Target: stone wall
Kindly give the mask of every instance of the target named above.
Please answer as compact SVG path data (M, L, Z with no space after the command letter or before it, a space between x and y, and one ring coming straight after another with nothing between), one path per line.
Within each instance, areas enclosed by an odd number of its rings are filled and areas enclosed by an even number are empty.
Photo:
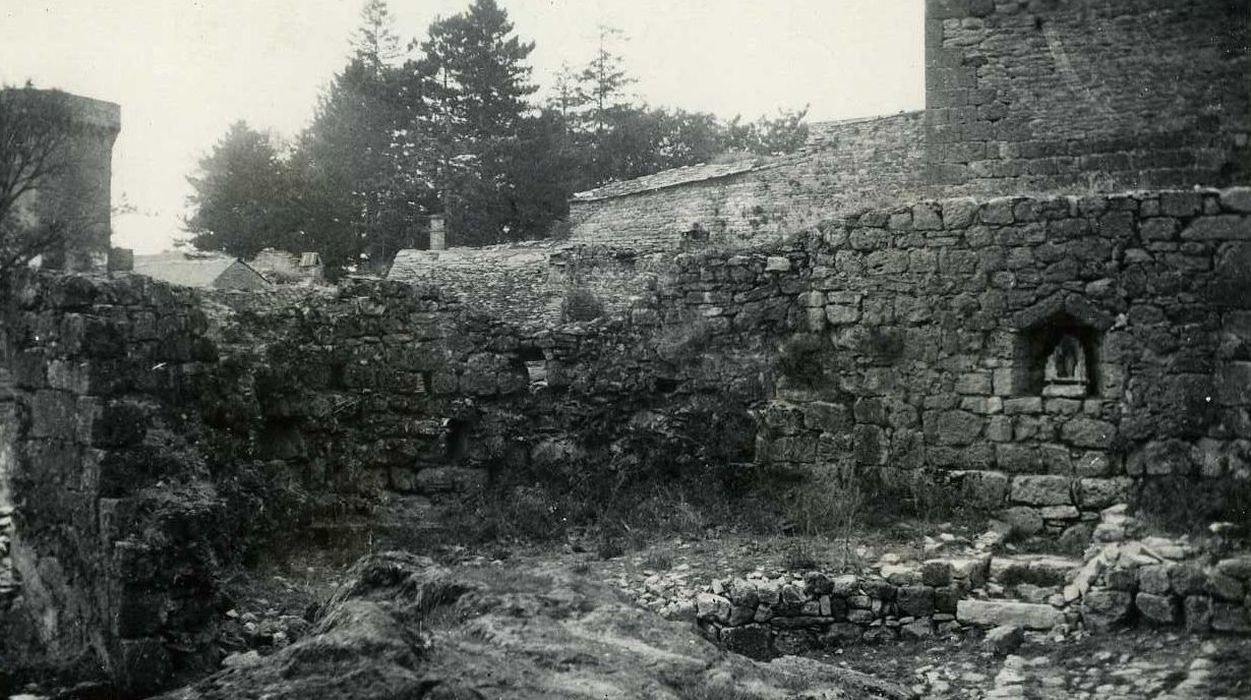
M190 294L136 276L113 281L79 276L39 276L18 283L4 310L6 368L12 377L12 418L0 447L14 507L12 559L21 587L22 604L49 661L100 663L127 687L150 690L181 664L170 657L169 644L187 650L180 667L196 667L214 611L211 574L214 569L213 533L224 532L211 487L203 483L204 460L195 450L194 404L216 352L204 339L205 317L192 303ZM18 624L6 642L17 642Z
M766 414L757 457L764 461L901 475L923 469L946 473L968 502L990 508L1013 507L1007 514L1026 531L1072 527L1125 496L1133 478L1172 474L1196 479L1248 472L1251 378L1246 361L1251 190L1173 191L1102 197L955 199L864 213L792 247L775 265L799 270L809 330L783 359L784 382ZM1086 367L1076 394L1042 380L1063 336L1068 335Z
M575 195L570 212L574 241L643 250L675 250L692 241L747 248L805 230L824 218L913 199L971 194L982 196L1053 192L1104 193L1140 188L1223 186L1245 182L1251 171L1251 57L1251 5L1245 0L1207 0L1074 3L1055 0L926 0L926 111L813 126L814 136L802 153L741 167L713 164L669 171Z
M1115 191L1138 187L1221 186L1247 181L1251 154L1247 141L1251 126L1251 87L1247 49L1251 41L1251 6L1244 0L1134 0L1130 2L1066 2L1047 0L928 0L926 24L927 83L926 144L930 183L986 194L1064 191Z
M572 292L590 294L601 313L621 313L627 311L657 286L657 280L669 274L671 254L556 241L535 241L476 248L456 248L440 251L406 250L400 252L387 275L387 280L436 287L450 297L471 300L473 310L531 329L559 324L568 317L565 307Z
M726 176L693 180L627 195L598 197L594 191L571 201L572 241L580 243L651 251L679 249L684 242L742 247L779 240L784 234L815 225L822 218L861 207L897 201L919 192L923 153L921 112L817 125L810 145L798 154L767 160L756 167Z
M1246 353L1251 298L1246 296L1248 190L1142 192L1129 195L975 199L958 198L876 210L822 224L810 233L754 251L696 250L674 254L649 254L591 246L557 248L548 258L547 290L585 289L606 300L605 313L635 325L656 324L656 333L705 335L714 349L749 338L766 370L761 388L774 398L762 413L757 462L805 472L833 468L909 481L921 473L936 476L970 505L999 511L1026 532L1083 527L1099 510L1126 497L1135 479L1144 476L1216 477L1246 472L1249 454ZM1081 389L1044 387L1048 358L1065 335L1081 350ZM482 306L480 293L469 283L453 287L468 307ZM647 347L665 342L642 335L631 340Z
M557 471L603 469L610 459L643 471L659 464L699 467L711 453L730 455L733 443L750 450L747 407L767 395L761 380L772 338L797 321L775 272L765 272L763 256L745 265L735 284L751 296L739 321L691 316L702 271L690 260L675 287L652 291L627 314L541 328L508 323L432 288L361 280L323 291L290 289L269 293L182 290L139 276L34 275L18 283L5 311L6 419L0 458L14 507L13 560L20 586L17 613L30 620L46 658L99 664L128 692L143 693L216 664L211 632L220 608L218 574L255 539L270 536L308 538L311 529L339 521L372 524L389 504L404 503L404 528L420 527L432 507L480 494L489 484L509 488ZM684 436L723 428L735 430L732 439L691 440ZM718 410L741 421L723 424Z
M663 581L653 581L651 588L663 596L651 606L673 620L695 618L705 636L733 650L757 658L800 653L816 648L834 649L852 644L925 639L957 633L964 627L1012 626L1041 631L1072 629L1080 622L1089 630L1099 632L1132 626L1184 628L1189 633L1251 634L1251 600L1245 585L1251 577L1251 558L1194 545L1188 537L1131 539L1126 533L1141 527L1123 513L1124 505L1106 510L1083 561L1058 556L1001 554L1003 534L991 530L963 551L918 561L878 561L855 575L817 571L768 575L759 570L744 577L715 580L692 600L665 599Z
M370 504L382 491L435 495L447 485L438 480L453 474L442 467L480 467L504 449L480 419L477 402L502 401L529 389L525 366L513 356L518 343L515 331L430 288L363 280L323 292L278 294L212 293L214 333L225 357L240 368L232 382L223 384L214 405L221 407L206 419L212 428L233 438L229 442L254 446L247 456L273 465L307 493L319 515ZM459 473L467 480L481 482L481 474Z

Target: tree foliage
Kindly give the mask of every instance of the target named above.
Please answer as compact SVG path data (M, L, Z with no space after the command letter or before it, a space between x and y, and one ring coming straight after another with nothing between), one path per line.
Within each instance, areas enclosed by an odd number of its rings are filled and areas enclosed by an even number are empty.
M232 131L203 163L192 203L200 209L189 223L197 246L246 254L269 246L319 251L331 270L366 266L382 271L401 247L422 247L427 217L441 214L454 245L479 245L548 235L567 214L570 194L606 183L711 160L730 150L769 155L795 150L806 139L805 110L751 123L722 122L711 114L650 107L636 102L628 91L634 82L617 48L626 38L618 30L601 26L597 50L584 66L563 68L543 109L536 106L529 57L535 45L519 37L505 10L494 0L473 0L466 11L434 21L424 37L402 49L385 0L366 0L348 64L330 81L310 126L287 155L250 130ZM274 210L263 214L263 202Z
M191 241L196 248L222 251L237 257L251 258L268 246L286 247L292 237L292 184L291 175L271 137L253 129L242 120L232 125L210 154L200 161L198 174L188 178L193 190L191 201L196 210L186 223L187 230L193 234Z
M361 12L361 24L354 37L354 45L356 57L376 64L379 66L393 63L403 55L400 38L394 29L394 20L385 0L367 0Z

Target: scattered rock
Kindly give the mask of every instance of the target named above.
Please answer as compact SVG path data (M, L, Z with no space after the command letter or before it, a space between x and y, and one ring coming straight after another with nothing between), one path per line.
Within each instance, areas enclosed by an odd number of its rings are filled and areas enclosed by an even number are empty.
M988 631L984 640L984 645L996 654L1001 656L1005 656L1016 651L1024 641L1024 632L1022 628L1014 625L1001 625Z
M227 668L242 668L251 666L261 663L262 657L255 649L247 652L230 654L222 660L222 667Z
M667 621L628 602L611 586L558 569L517 567L504 578L492 567L444 569L430 560L404 553L386 553L363 558L328 604L324 615L308 636L252 663L237 663L201 681L163 696L167 700L305 700L319 696L352 700L385 697L475 698L499 696L501 687L512 698L594 697L649 697L660 687L681 688L700 697L723 697L744 686L765 697L789 697L800 687L813 697L910 697L906 688L803 657L761 664L721 649L701 638L692 626ZM767 638L763 630L747 625L737 634L744 650L762 651ZM777 650L815 641L805 629L778 636Z

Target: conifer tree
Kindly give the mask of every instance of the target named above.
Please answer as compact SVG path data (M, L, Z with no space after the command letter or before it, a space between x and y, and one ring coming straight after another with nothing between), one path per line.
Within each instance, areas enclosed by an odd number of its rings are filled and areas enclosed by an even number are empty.
M208 156L200 161L198 173L188 179L194 191L189 200L196 210L186 223L187 230L193 234L191 242L197 249L221 251L242 258L251 258L267 247L285 248L291 242L294 228L291 181L276 145L270 137L240 121L234 123Z

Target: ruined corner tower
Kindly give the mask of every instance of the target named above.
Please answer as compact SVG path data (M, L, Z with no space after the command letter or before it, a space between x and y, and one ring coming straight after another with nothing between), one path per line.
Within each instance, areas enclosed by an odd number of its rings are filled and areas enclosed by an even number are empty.
M11 96L19 93L24 107L52 116L64 131L57 143L47 175L36 181L34 190L19 200L19 214L27 224L39 226L58 225L65 228L64 242L43 255L43 266L80 271L97 271L105 269L110 246L111 226L111 173L113 145L120 131L120 107L115 104L58 91L23 88L4 90Z

